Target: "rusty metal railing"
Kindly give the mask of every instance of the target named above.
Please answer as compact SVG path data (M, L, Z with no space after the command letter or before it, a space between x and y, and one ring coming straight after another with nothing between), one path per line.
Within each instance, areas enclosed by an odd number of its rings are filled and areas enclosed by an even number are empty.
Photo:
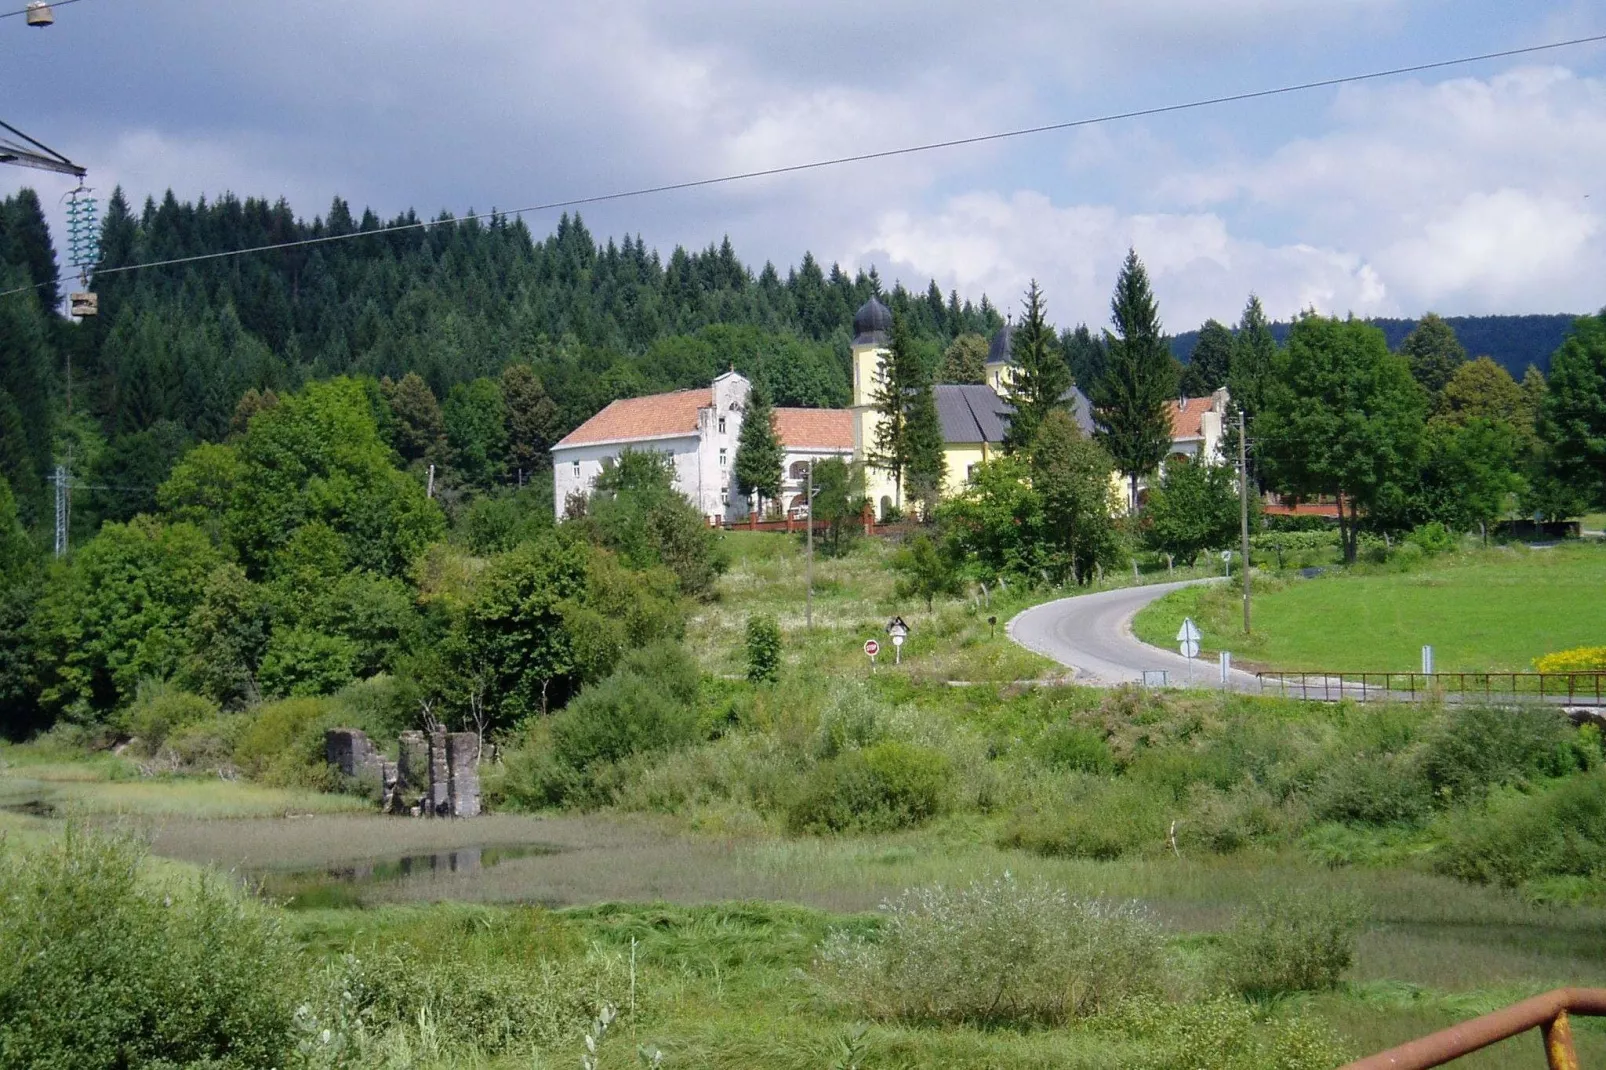
M1546 993L1349 1064L1341 1070L1429 1070L1535 1028L1541 1029L1548 1070L1580 1070L1572 1038L1569 1015L1606 1016L1606 989L1562 988Z
M1541 701L1576 706L1606 707L1606 672L1521 673L1517 672L1451 672L1428 674L1413 672L1356 672L1303 670L1257 672L1260 692L1317 701L1337 701L1345 698L1361 701L1411 701L1425 698L1450 697L1488 701Z

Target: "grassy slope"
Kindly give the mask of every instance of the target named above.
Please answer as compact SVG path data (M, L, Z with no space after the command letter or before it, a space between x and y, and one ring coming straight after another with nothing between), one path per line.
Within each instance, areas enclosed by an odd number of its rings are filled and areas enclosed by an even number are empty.
M1281 669L1364 671L1412 671L1420 667L1420 647L1432 643L1439 671L1531 671L1531 660L1551 651L1606 642L1599 592L1606 583L1606 546L1584 542L1547 549L1499 548L1436 559L1407 574L1384 572L1329 575L1311 580L1272 580L1260 590L1253 604L1255 634L1241 635L1241 603L1236 589L1191 589L1171 594L1142 611L1134 621L1134 632L1146 641L1169 648L1184 616L1192 616L1201 627L1207 652L1227 648L1246 662Z

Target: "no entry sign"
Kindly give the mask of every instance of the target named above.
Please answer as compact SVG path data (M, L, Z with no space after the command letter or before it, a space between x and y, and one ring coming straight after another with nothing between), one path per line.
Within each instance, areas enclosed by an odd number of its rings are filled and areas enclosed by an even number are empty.
M863 648L865 653L873 659L878 655L880 647L878 641L874 639L866 640Z

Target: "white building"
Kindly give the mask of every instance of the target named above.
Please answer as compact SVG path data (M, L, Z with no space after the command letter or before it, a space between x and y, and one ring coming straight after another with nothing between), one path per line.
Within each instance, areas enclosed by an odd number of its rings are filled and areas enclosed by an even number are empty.
M553 447L555 511L561 517L572 494L589 494L605 465L628 449L666 453L674 462L676 486L711 523L739 520L748 516L749 501L734 489L734 466L750 383L734 371L719 376L710 387L614 401ZM831 458L853 459L853 415L847 410L776 408L773 425L783 448L782 502L788 510L804 509L808 463Z
M710 521L732 519L745 513L745 504L733 504L733 468L742 417L750 387L747 380L733 371L717 377L709 387L614 401L573 431L552 448L556 513L561 518L571 494L589 494L606 462L618 457L626 448L664 453L673 460L676 486Z

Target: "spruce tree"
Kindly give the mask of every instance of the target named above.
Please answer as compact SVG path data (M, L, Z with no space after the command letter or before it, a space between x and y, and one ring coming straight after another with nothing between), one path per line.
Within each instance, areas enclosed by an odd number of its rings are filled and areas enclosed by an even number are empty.
M546 393L541 381L529 364L513 363L503 369L500 380L505 401L509 444L509 461L515 471L517 483L522 486L531 473L547 469L550 449L557 437L558 419L556 405Z
M1041 289L1033 279L1023 301L1023 318L1012 334L1013 377L1008 385L1006 399L1014 410L1005 439L1005 450L1016 452L1029 446L1047 414L1061 404L1062 397L1072 386L1070 371L1058 349L1054 332L1046 319L1046 307Z
M931 495L941 483L944 463L940 427L938 423L929 375L911 336L906 317L895 311L888 347L880 365L880 380L871 399L878 418L869 462L892 475L898 504L903 505L905 479L913 477L918 495Z
M1129 482L1131 508L1136 508L1138 480L1156 469L1168 454L1172 439L1170 403L1176 392L1175 364L1163 337L1157 306L1145 269L1134 250L1130 249L1117 281L1111 305L1115 333L1106 331L1107 370L1096 386L1093 414L1099 439Z
M1107 354L1101 339L1094 337L1084 322L1061 336L1061 344L1066 363L1076 386L1086 394L1093 392L1107 365Z
M1188 366L1194 374L1196 389L1190 393L1200 396L1211 393L1228 382L1235 341L1232 332L1224 325L1211 318L1202 326Z
M738 493L749 496L751 512L760 513L763 499L775 500L779 497L782 478L783 448L774 428L774 410L767 391L761 384L755 383L749 392L740 430L734 464L734 480Z
M1436 410L1444 388L1457 370L1468 358L1452 327L1436 314L1430 312L1425 315L1402 343L1400 351L1409 363L1412 376L1429 394Z

